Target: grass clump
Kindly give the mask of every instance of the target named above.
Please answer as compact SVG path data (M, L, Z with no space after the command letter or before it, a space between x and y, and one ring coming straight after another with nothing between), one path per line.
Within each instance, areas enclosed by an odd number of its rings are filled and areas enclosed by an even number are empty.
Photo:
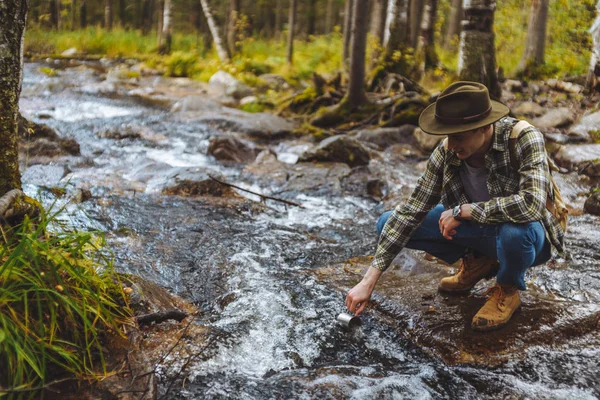
M113 270L112 262L100 251L104 240L90 233L70 232L52 234L47 231L49 224L55 223L57 214L44 214L34 222L28 219L2 239L0 245L0 368L0 398L17 390L29 389L65 377L92 378L106 372L102 343L104 339L124 336L121 330L122 325L131 322L132 314L125 300L125 296Z

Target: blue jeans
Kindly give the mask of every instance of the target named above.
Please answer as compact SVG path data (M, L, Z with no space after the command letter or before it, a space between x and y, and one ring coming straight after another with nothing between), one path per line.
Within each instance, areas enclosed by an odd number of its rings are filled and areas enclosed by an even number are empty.
M445 239L440 232L438 222L444 207L440 204L430 211L421 225L417 228L405 247L424 251L446 262L451 264L463 257L468 248L490 257L498 258L500 266L499 271L496 277L498 283L515 286L521 290L525 290L524 274L529 267L547 262L551 256L551 247L549 242L546 238L543 226L540 221L518 224L514 223L490 224L479 224L472 221L462 221L451 241ZM381 233L392 211L386 211L379 219L377 223L377 233Z

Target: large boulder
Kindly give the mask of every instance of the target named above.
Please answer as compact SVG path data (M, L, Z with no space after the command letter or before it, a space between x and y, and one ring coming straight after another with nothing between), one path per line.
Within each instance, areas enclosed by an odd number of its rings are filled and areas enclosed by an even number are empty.
M231 75L226 72L222 71L217 71L209 80L209 86L217 87L223 89L225 94L233 97L236 99L241 99L245 97L253 95L253 90L249 87Z
M562 107L558 108L552 109L540 117L536 118L531 121L533 125L541 129L556 128L562 127L570 124L574 121L575 117L575 113L566 107Z
M347 164L352 167L368 164L371 157L368 149L357 140L345 135L336 135L324 140L315 148L306 152L300 157L299 161L341 162Z
M526 101L517 105L516 107L512 108L513 113L518 116L535 116L535 117L543 115L546 111L546 109L537 103L532 101Z
M600 215L600 191L596 191L587 199L584 205L584 211L588 213L596 215Z
M80 147L77 141L73 138L65 138L59 137L57 133L51 128L46 125L29 121L19 114L18 122L19 148L20 153L25 153L30 157L40 156L41 157L54 157L72 155L80 156Z
M290 86L286 79L283 76L269 73L270 74L263 74L259 76L259 79L263 81L270 89L277 90L288 89Z
M591 140L590 132L597 132L600 128L600 112L596 112L585 116L575 125L568 130L568 135L578 141L587 142Z
M556 163L564 168L573 169L578 169L583 166L587 166L590 163L592 163L600 159L600 144L573 144L562 146L554 156Z
M350 134L350 136L360 141L366 142L377 145L382 148L386 148L394 144L401 143L412 143L413 141L412 134L416 127L413 125L403 125L399 127L367 129L360 130Z

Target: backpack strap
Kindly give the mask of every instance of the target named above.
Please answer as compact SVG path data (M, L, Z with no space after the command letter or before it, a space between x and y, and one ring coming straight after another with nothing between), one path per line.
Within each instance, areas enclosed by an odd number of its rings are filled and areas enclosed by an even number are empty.
M516 143L522 131L527 128L533 126L529 122L525 121L518 121L514 126L512 130L510 135L508 144L509 148L509 157L511 165L513 171L518 172L519 170L519 166L518 161L516 155Z
M448 138L446 137L443 141L443 146L446 151L448 148Z

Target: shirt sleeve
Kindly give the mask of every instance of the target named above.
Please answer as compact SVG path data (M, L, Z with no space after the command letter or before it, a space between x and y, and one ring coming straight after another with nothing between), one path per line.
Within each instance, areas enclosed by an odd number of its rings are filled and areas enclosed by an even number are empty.
M510 196L494 198L488 201L471 204L471 214L474 221L484 224L490 224L506 222L523 223L542 220L548 192L550 188L550 182L543 135L536 128L529 128L519 138L516 144L516 156L520 160L519 175L519 188L518 192Z
M429 211L439 203L441 196L445 150L441 143L431 155L425 172L419 179L416 186L407 203L396 207L391 214L381 234L374 258L370 266L385 271L396 256L406 244L416 229L422 222Z

